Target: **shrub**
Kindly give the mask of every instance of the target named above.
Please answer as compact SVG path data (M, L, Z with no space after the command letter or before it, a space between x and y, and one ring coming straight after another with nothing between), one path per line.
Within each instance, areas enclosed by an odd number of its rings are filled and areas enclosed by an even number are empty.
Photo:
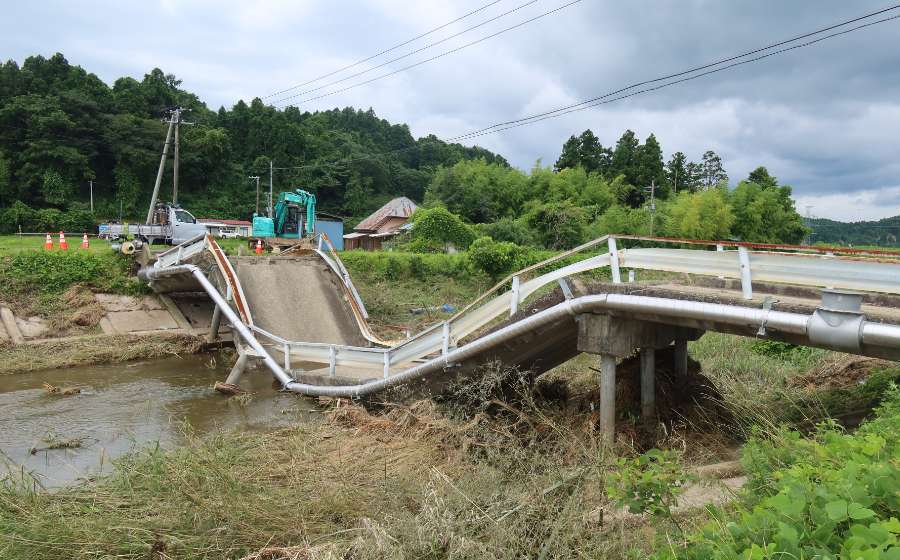
M11 206L0 212L0 232L7 233L13 233L18 232L20 226L23 232L54 232L59 231L76 232L93 232L96 227L96 221L89 211L82 209L71 209L65 212L54 208L47 208L39 210L32 209L19 200Z
M497 241L504 241L514 243L518 245L525 246L532 245L536 243L534 231L522 220L517 220L510 218L504 218L492 223L479 224L475 226L480 236L490 237Z
M487 274L495 279L508 273L520 268L525 252L523 248L512 243L495 241L489 237L482 237L474 241L467 252L467 258L474 268Z
M443 207L438 206L430 209L418 209L411 218L412 228L412 245L424 249L422 252L437 252L429 249L438 248L439 252L445 250L447 245L452 245L461 250L466 249L474 239L474 234L471 228L463 222L460 218Z

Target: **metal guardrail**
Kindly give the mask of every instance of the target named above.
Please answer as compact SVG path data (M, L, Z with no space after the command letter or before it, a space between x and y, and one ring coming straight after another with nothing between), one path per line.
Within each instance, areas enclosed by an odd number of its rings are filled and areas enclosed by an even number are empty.
M900 262L838 257L830 252L801 246L769 245L764 248L795 252L752 251L748 244L629 236L603 236L510 275L446 321L436 324L412 337L386 348L369 348L286 340L255 325L249 325L251 330L269 341L268 345L283 353L285 370L290 371L291 363L300 361L327 364L331 375L335 375L338 367L363 368L376 371L380 369L384 378L388 378L394 369L405 369L411 364L433 355L448 355L457 345L458 341L478 331L504 315L512 315L526 299L544 286L577 274L610 266L613 283L621 283L621 268L653 270L741 279L744 298L752 299L752 282L757 281L900 294ZM607 253L591 257L523 281L525 275L605 243L609 249ZM652 248L619 248L621 239L651 242L716 246L716 251ZM347 273L332 247L333 261L319 247L317 252L341 278L350 283L352 298L364 309ZM508 290L488 300L490 296L509 286ZM359 323L364 331L368 329L364 317ZM724 251L726 245L737 246L737 250Z

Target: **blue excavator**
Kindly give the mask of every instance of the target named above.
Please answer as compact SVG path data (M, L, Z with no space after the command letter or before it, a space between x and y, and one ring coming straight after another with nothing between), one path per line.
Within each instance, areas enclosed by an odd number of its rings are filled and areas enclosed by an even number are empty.
M281 192L274 206L273 215L268 217L254 214L252 224L253 244L257 240L262 240L265 245L272 246L290 246L298 243L300 239L313 237L315 233L316 215L316 196L300 188L293 191Z

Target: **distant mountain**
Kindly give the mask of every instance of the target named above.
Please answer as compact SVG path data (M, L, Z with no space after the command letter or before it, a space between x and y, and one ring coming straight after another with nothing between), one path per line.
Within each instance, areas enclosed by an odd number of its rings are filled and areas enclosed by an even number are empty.
M858 246L865 245L892 247L900 246L900 215L875 221L843 222L821 218L806 219L806 224L812 231L810 238L812 243L821 243Z

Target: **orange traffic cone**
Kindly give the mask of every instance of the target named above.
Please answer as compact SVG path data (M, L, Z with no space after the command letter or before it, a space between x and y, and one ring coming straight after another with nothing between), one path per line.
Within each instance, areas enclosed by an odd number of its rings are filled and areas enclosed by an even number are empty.
M52 250L53 248L53 242L51 236L52 235L48 232L46 236L44 247L47 250Z
M88 249L89 247L89 242L88 237L86 233L85 232L82 239L81 248L84 249Z
M59 246L61 250L68 250L68 244L65 238L64 232L60 231L59 236Z
M257 255L259 255L263 253L263 248L262 244L261 239L257 239L257 242L254 250Z

